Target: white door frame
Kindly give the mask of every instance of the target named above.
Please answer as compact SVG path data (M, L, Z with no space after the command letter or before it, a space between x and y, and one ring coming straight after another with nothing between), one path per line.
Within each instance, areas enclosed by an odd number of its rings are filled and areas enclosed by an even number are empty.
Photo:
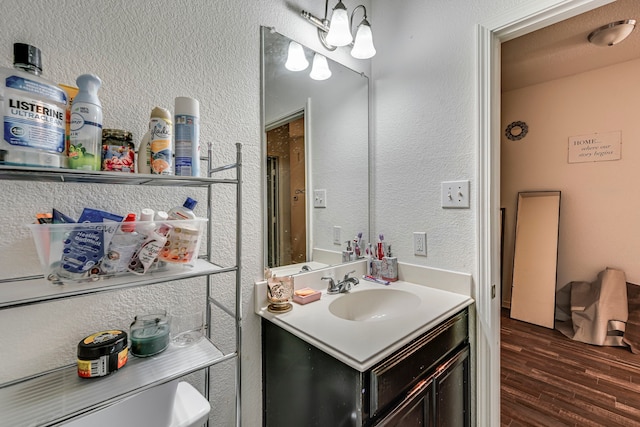
M528 2L490 21L478 25L477 34L478 163L477 187L478 191L477 203L478 221L477 233L478 249L478 258L475 287L476 311L476 379L475 402L476 425L483 427L500 426L500 314L502 297L495 294L500 288L500 216L500 101L501 97L500 82L500 44L504 42L612 2L615 0L529 0Z

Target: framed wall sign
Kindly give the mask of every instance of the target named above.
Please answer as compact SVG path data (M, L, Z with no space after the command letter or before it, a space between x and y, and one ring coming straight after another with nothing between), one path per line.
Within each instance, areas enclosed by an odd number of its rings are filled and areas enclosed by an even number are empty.
M621 131L602 133L569 137L568 142L568 163L597 162L619 160L621 159Z

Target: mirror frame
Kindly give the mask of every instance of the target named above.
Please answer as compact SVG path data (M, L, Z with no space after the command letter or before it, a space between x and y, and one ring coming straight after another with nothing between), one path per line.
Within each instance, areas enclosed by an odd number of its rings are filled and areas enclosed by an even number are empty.
M266 189L267 185L265 172L267 168L267 137L266 126L277 122L277 120L272 123L266 123L266 75L265 46L264 31L275 32L282 36L294 41L296 40L284 34L277 32L274 27L260 26L260 105L261 161L261 186L262 232L262 270L266 270L268 264L267 217L266 213L267 205ZM367 135L366 141L367 145L367 216L366 220L367 230L363 237L367 243L373 242L372 219L373 195L373 175L372 170L373 160L371 130L371 87L369 78L365 73L356 71L328 57L327 59L367 79L367 127L366 125ZM307 253L307 262L313 261L313 223L312 219L313 205L313 197L306 197L306 205L307 213L306 217L307 235L306 243ZM310 152L311 140L309 131L311 119L312 104L307 101L302 109L296 111L304 111L305 117L305 151ZM313 182L311 164L309 158L305 155L306 181L307 192L312 186ZM323 54L303 45L304 48L310 51ZM292 110L291 114L297 112ZM339 263L329 265L339 265Z

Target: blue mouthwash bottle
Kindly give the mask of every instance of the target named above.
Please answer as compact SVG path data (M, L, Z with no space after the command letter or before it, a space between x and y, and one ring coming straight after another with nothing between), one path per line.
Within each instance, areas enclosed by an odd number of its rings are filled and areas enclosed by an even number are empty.
M6 164L26 166L65 167L66 156L65 149L65 114L67 103L67 94L57 85L41 77L42 70L41 51L36 47L22 43L14 43L14 69L4 68L0 69L1 82L0 87L0 115L3 125L0 131L0 164Z

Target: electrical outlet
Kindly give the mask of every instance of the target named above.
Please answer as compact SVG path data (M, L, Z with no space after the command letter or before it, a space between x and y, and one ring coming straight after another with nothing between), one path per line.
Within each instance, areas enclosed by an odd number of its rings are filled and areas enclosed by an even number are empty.
M339 245L343 244L342 243L341 234L341 226L334 226L333 229L333 243Z
M327 207L326 200L326 190L324 189L320 189L318 190L314 190L314 208L325 208Z
M457 181L441 182L442 208L469 208L470 204L469 199L470 183L467 179L462 181Z
M426 236L426 232L413 232L414 252L415 255L423 256L427 256Z

